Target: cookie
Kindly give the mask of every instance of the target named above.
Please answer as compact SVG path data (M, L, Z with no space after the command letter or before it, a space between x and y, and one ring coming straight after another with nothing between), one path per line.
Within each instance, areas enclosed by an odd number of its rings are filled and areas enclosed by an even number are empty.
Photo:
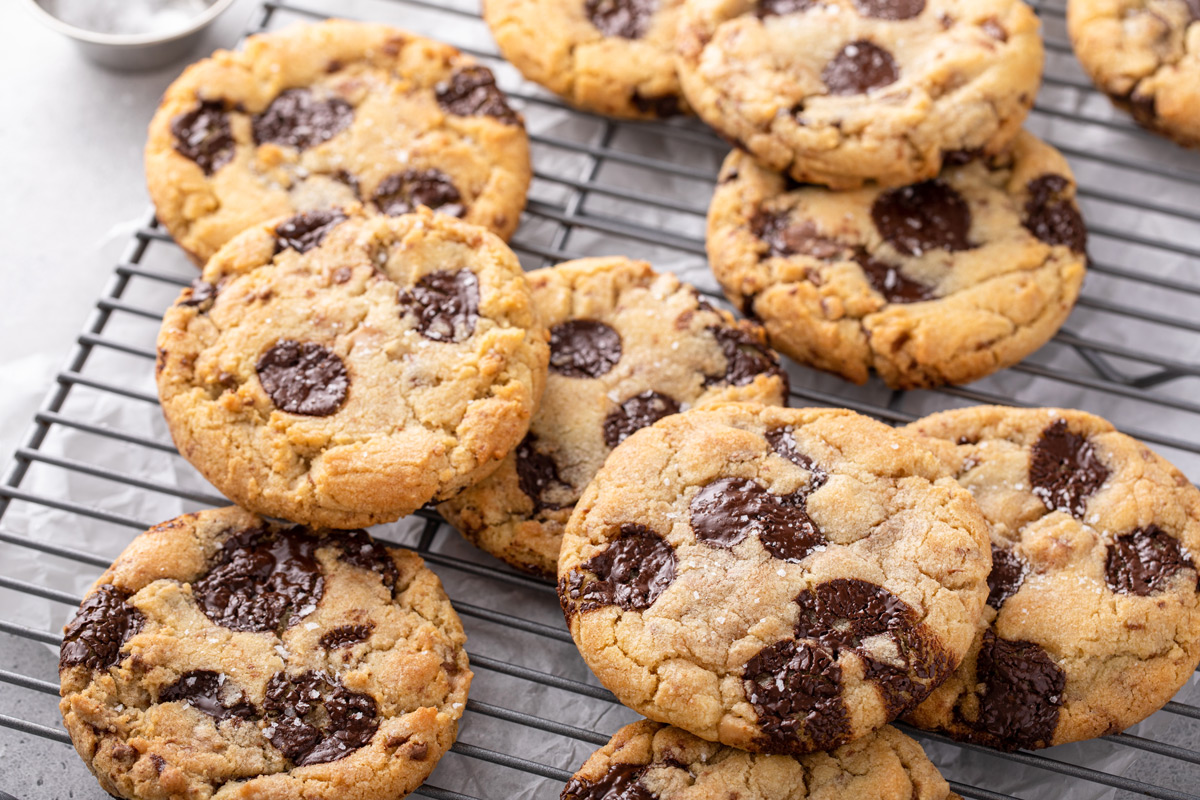
M1086 229L1075 201L1076 185L1064 157L1050 146L1023 131L1003 154L944 169L937 179L897 189L866 188L844 192L794 184L736 152L727 158L709 210L707 244L712 270L732 302L762 322L774 347L797 361L863 384L872 369L892 388L913 388L970 382L1018 362L1050 339L1065 321L1079 293L1085 272Z
M715 309L672 274L656 274L647 263L619 257L583 259L528 273L535 308L551 333L550 369L542 402L524 441L490 477L439 506L440 513L473 543L522 570L553 579L563 530L577 500L613 448L635 431L667 415L713 400L747 400L786 405L788 385L777 356L766 347L762 328Z
M890 726L827 753L815 753L798 757L753 754L700 739L680 729L645 720L625 726L614 735L608 744L591 756L565 787L560 800L609 800L614 797L631 800L700 800L704 798L735 798L739 800L857 800L861 798L904 798L908 800L959 800L917 743Z
M439 581L414 553L377 544L363 531L313 530L274 524L236 507L182 516L141 533L95 583L66 629L60 656L61 712L74 745L105 791L130 800L251 797L398 798L418 787L453 743L471 681L462 626Z
M158 339L157 380L163 411L179 452L227 497L252 511L310 525L351 528L393 521L432 500L441 500L486 477L523 438L544 386L548 353L545 328L536 319L524 274L515 256L498 237L479 227L421 208L417 213L391 218L357 210L309 212L249 230L223 247L165 315Z
M938 455L972 493L990 525L993 561L984 626L958 670L910 715L911 723L962 739L1004 749L1044 747L1116 733L1157 711L1186 683L1200 662L1200 589L1195 560L1200 553L1200 492L1175 468L1137 440L1116 431L1107 421L1083 412L1058 409L1017 409L985 406L942 412L915 422L904 430Z
M200 266L224 244L245 229L277 217L359 201L382 214L401 214L423 205L489 228L505 239L516 229L531 176L529 148L522 118L508 104L489 71L455 49L388 26L336 20L250 37L242 52L220 51L188 68L168 89L151 123L145 156L148 187L161 224Z
M870 181L894 187L936 177L946 161L999 151L1016 135L1029 111L1039 86L1044 55L1037 17L1022 0L690 0L679 27L677 64L684 92L697 115L772 171L787 172L795 179L849 190Z
M1067 5L1067 28L1076 56L1097 87L1109 95L1118 106L1127 110L1140 125L1188 147L1200 147L1200 24L1200 3L1195 0L1070 0Z
M675 71L673 43L684 0L485 0L482 13L504 57L520 70L525 77L553 91L579 109L618 117L654 119L689 113Z
M634 434L614 451L580 500L562 539L558 591L571 634L592 671L621 702L651 719L677 726L705 739L751 751L793 755L831 749L865 736L919 703L957 667L975 637L985 599L990 561L986 524L967 491L958 486L935 457L883 424L846 410L777 408L746 403L721 403L668 417Z

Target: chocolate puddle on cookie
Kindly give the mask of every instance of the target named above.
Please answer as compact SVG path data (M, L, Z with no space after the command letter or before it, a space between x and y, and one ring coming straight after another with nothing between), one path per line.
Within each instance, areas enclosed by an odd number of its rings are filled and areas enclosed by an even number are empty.
M256 364L257 377L264 390L279 409L289 413L311 416L328 416L338 411L346 399L349 389L349 375L341 358L329 348L316 342L302 342L285 339L279 341L263 353Z
M755 709L767 750L776 753L802 753L811 750L827 750L842 744L850 735L849 716L842 695L842 672L833 655L823 648L806 642L784 640L763 648L747 662L743 670L743 689L747 699Z
M296 675L276 673L268 683L262 707L271 720L263 732L271 743L298 766L329 762L341 759L369 743L379 726L377 704L371 696L348 689L337 679L312 670Z
M646 33L657 5L656 0L584 0L584 12L591 24L605 36L629 39L639 39Z
M59 669L82 665L91 670L104 670L121 662L120 652L126 642L142 630L146 617L136 608L127 602L129 595L110 584L104 584L86 598L65 629L60 652Z
M1025 641L1010 641L997 637L993 631L987 629L977 659L976 678L984 687L979 699L977 717L971 725L980 734L982 743L1005 750L1042 747L1050 744L1057 727L1066 679L1062 670L1039 645Z
M1024 560L1010 549L996 547L993 543L991 547L993 565L987 579L989 590L987 604L998 611L1003 606L1004 602L1019 590L1028 572L1028 566Z
M669 396L653 391L647 391L626 400L616 409L608 414L603 424L603 432L606 445L610 448L614 448L634 432L650 425L665 417L680 412L680 404Z
M890 52L868 40L858 40L848 44L832 59L825 66L820 77L830 95L843 96L862 94L890 85L899 79L900 70Z
M674 581L676 574L676 559L674 550L669 543L652 530L636 523L626 523L621 526L619 537L608 544L603 551L589 559L568 574L560 587L560 594L578 603L578 610L585 611L609 605L616 605L627 610L643 610L649 608ZM596 576L594 580L587 581L584 572L591 572Z
M799 563L811 553L826 544L825 538L805 510L807 490L784 496L774 494L753 480L738 478L722 478L708 484L694 495L689 505L690 524L698 542L715 547L730 548L739 544L752 534L757 536L765 549L774 557L792 563Z
M435 94L438 104L449 113L462 116L487 116L509 125L521 125L521 119L509 106L504 95L497 86L492 71L479 64L460 68L449 80L438 84L435 88Z
M515 450L515 466L518 476L518 484L522 492L533 501L535 513L542 510L556 510L567 507L569 504L554 502L546 498L552 493L558 491L574 494L576 490L560 477L557 464L549 454L543 453L537 449L537 437L530 431Z
M648 765L625 763L617 763L611 765L603 775L593 781L574 777L566 784L561 796L561 800L658 800L658 796L645 787L639 780L648 768Z
M621 337L612 327L600 321L587 319L575 319L557 324L551 329L550 350L550 370L574 378L597 378L609 372L620 360L622 353Z
M303 150L324 143L349 126L354 118L354 108L340 96L317 100L310 89L296 88L282 91L262 113L255 115L252 119L252 132L256 144L275 143Z
M933 250L961 251L973 248L968 237L972 220L970 209L963 196L940 178L883 192L876 198L871 210L872 219L880 235L900 253L916 257Z
M171 123L171 131L174 138L174 149L182 155L196 163L208 177L231 161L237 149L223 101L203 101L195 109L176 116Z
M779 376L785 383L784 394L787 394L787 376L781 367L778 359L773 352L747 332L737 328L715 326L710 328L726 359L726 367L723 375L713 376L706 376L703 385L707 387L724 382L734 386L742 386L750 383L759 375L765 374Z
M1166 589L1172 578L1183 570L1196 570L1191 558L1183 552L1179 540L1156 526L1152 525L1117 536L1107 548L1105 576L1108 587L1114 592L1144 597Z
M412 288L401 290L398 295L401 317L415 317L418 334L429 340L445 343L457 343L467 340L475 331L478 319L480 297L478 278L471 270L461 269L456 271L439 270L422 276Z
M220 722L226 719L245 719L257 716L256 708L247 701L243 692L224 674L209 670L194 670L183 673L179 679L161 692L156 702L183 702Z
M373 194L372 200L382 213L393 216L410 213L422 205L449 216L462 217L466 210L460 193L449 175L435 168L422 169L411 169L389 175L380 182Z
M1032 447L1029 471L1029 478L1033 493L1041 499L1048 509L1066 512L1080 520L1085 514L1087 500L1102 486L1109 476L1109 470L1099 459L1090 440L1069 430L1066 420L1059 419L1046 428Z
M347 220L346 214L340 209L323 209L300 213L280 223L275 226L276 254L289 248L303 254L320 245L328 233L339 224Z
M1024 226L1040 240L1048 244L1067 246L1073 253L1084 253L1086 249L1087 231L1081 216L1070 197L1063 195L1071 183L1060 175L1046 174L1030 181L1027 187L1030 197L1025 206Z

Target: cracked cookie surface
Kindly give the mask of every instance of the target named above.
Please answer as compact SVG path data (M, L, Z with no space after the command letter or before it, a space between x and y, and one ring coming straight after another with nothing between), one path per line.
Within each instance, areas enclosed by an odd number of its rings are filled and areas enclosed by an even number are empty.
M894 800L959 800L917 743L890 726L830 752L797 756L754 754L706 741L675 727L645 720L623 727L577 771L562 793L561 800L605 800L612 797L633 800L704 800L708 798L735 798L742 800L855 800L862 798L890 798Z
M788 409L745 403L720 403L666 418L636 433L615 449L579 502L565 532L559 563L559 594L572 636L592 671L623 703L652 719L675 725L705 739L755 752L799 754L836 747L866 735L917 704L957 666L977 631L990 563L986 524L972 500L933 456L883 424L846 410Z
M756 165L747 155L735 151L726 160L708 214L707 248L712 269L729 299L750 317L761 320L774 347L796 360L863 384L872 369L892 388L913 388L969 382L1020 361L1050 339L1068 317L1085 276L1086 229L1075 201L1075 183L1067 162L1058 151L1023 131L1003 153L945 169L937 179L895 189L866 188L844 192L795 184Z
M383 25L334 20L251 37L242 52L220 51L188 68L167 90L150 127L145 156L148 187L162 225L199 265L242 230L277 217L359 201L385 214L403 213L423 204L486 227L506 238L516 229L531 175L528 141L522 119L508 105L489 71L452 47Z
M1200 23L1200 3L1195 0L1070 0L1067 5L1068 30L1076 56L1097 86L1111 97L1117 105L1129 111L1140 125L1190 147L1200 147Z
M692 0L686 4L678 35L678 68L685 93L696 114L771 170L789 173L794 179L843 189L859 187L866 181L895 186L935 177L947 159L967 153L994 154L1016 135L1029 111L1040 84L1043 51L1038 19L1021 0Z
M441 505L438 510L472 542L520 569L553 578L563 529L577 500L611 450L633 432L669 414L715 400L746 400L786 405L788 382L760 327L714 308L672 274L656 274L649 264L620 257L579 259L528 273L535 308L551 334L550 368L542 401L525 440L490 477Z
M413 552L381 546L362 531L313 530L279 525L234 507L181 516L138 535L96 583L66 630L60 658L61 712L76 749L108 793L133 800L324 797L345 800L403 796L420 785L454 741L471 680L462 626L437 578Z
M444 499L488 475L523 438L544 386L548 351L545 330L535 316L525 275L511 250L487 230L423 208L418 213L392 217L349 211L312 212L252 228L225 246L167 312L158 339L157 383L163 411L179 451L226 496L252 511L307 524L349 528L393 521L430 501Z
M1107 421L1083 412L1058 409L1017 409L985 406L938 413L911 424L903 431L934 451L974 496L990 525L993 561L984 626L959 669L907 718L915 725L944 731L955 737L1005 749L1044 747L1119 732L1159 709L1187 682L1200 661L1200 585L1194 560L1200 553L1200 493L1179 471L1140 442L1115 430Z

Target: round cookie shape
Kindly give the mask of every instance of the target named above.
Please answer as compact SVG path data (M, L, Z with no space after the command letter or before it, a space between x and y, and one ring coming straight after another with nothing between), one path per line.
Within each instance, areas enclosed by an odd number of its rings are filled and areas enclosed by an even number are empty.
M694 111L731 142L771 170L790 174L795 180L851 190L871 180L885 186L904 185L935 177L946 163L971 155L997 153L1018 133L1039 88L1044 53L1036 14L1019 0L694 0L687 3L679 29L677 64L683 89Z
M712 269L728 297L750 317L761 320L774 347L799 362L863 383L873 369L892 388L917 388L970 382L1020 361L1050 339L1067 318L1077 297L1086 271L1086 229L1075 201L1075 182L1066 160L1053 148L1023 131L1004 153L945 168L937 179L894 189L871 187L842 192L795 184L735 151L726 160L708 214L707 248Z
M411 552L382 546L362 531L319 530L275 524L234 506L177 517L138 535L92 587L77 614L65 628L59 668L64 723L76 749L107 793L123 798L332 797L401 797L419 786L454 742L471 681L462 626L437 577ZM337 785L355 788L338 794Z
M546 87L577 108L611 116L639 119L658 119L689 113L676 73L673 48L675 32L684 0L485 0L482 13L503 55L528 79Z
M1109 95L1116 105L1128 111L1140 125L1188 147L1200 147L1200 24L1200 5L1193 0L1071 0L1067 5L1067 28L1076 56L1097 87Z
M1107 421L1084 412L1051 408L1027 409L981 406L933 414L908 426L903 431L934 452L974 496L990 526L993 561L984 625L958 670L906 719L919 727L943 731L956 738L1007 750L1045 747L1120 732L1161 708L1188 680L1200 662L1200 590L1196 559L1200 554L1200 492L1179 471L1140 442L1115 430Z
M575 773L561 794L561 800L690 800L694 798L738 798L742 800L786 800L874 798L908 798L912 800L960 800L927 757L919 744L890 726L827 753L816 753L800 756L754 754L701 739L677 727L644 720L623 727Z
M705 739L754 752L797 755L837 747L867 735L919 703L955 669L976 634L990 565L985 522L969 496L932 456L883 424L846 410L780 408L747 403L718 403L666 418L636 433L615 449L580 500L564 534L559 563L559 596L574 640L591 669L622 703L652 719L677 726Z
M544 384L548 354L545 330L534 313L528 285L516 257L494 233L426 209L395 218L352 209L308 213L252 228L230 242L208 263L200 279L166 312L158 340L157 381L163 411L179 451L228 498L253 511L306 524L346 529L393 521L431 501L443 499L487 476L524 437Z
M221 51L189 67L168 89L151 123L145 153L148 188L161 223L192 259L201 266L224 244L245 229L277 217L360 202L384 214L402 214L423 205L489 228L507 240L517 226L531 177L528 141L521 116L510 108L489 70L451 47L384 25L333 20L250 37L242 52Z
M541 405L523 442L490 477L439 506L441 514L475 544L522 570L554 579L563 529L577 500L613 448L635 431L673 413L715 400L746 400L778 405L786 404L789 383L776 355L766 347L762 328L710 306L694 289L670 274L657 274L648 263L617 257L581 259L528 273L535 308L550 331L550 368Z

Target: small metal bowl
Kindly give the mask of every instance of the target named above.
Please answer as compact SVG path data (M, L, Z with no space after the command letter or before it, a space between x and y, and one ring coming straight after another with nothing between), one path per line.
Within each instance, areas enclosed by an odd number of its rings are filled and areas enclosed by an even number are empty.
M215 19L232 6L235 0L218 0L197 16L185 28L166 34L110 34L91 31L73 26L55 17L37 0L24 0L25 4L35 16L50 28L73 40L85 57L98 65L117 70L147 70L166 65L188 54L196 44L203 32Z

